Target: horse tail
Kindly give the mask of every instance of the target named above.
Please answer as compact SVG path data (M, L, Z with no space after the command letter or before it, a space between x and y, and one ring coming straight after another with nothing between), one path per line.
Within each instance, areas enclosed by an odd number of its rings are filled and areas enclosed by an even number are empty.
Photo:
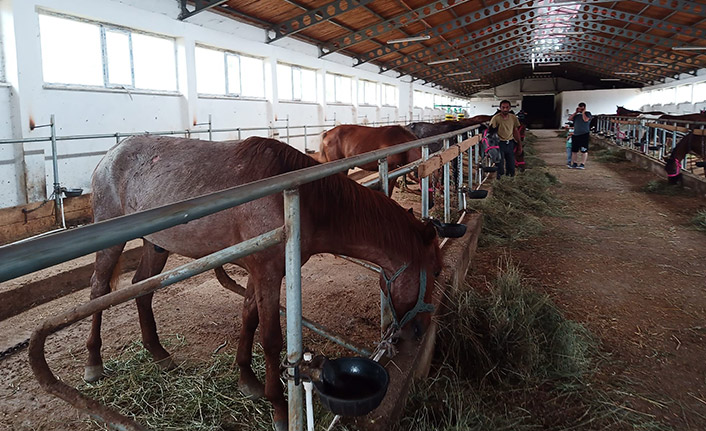
M118 259L118 260L112 272L109 284L111 292L116 291L119 283L119 277L122 272L122 267L123 259L122 254Z

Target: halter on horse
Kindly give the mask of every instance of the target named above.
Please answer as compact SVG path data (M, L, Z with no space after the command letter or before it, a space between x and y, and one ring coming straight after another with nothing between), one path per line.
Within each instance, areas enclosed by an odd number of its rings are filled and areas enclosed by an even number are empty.
M706 136L702 135L697 137L694 132L690 132L680 140L672 151L670 155L665 161L665 169L668 179L671 184L675 184L682 181L681 168L681 163L690 152L699 156L706 161ZM706 176L706 166L704 172Z

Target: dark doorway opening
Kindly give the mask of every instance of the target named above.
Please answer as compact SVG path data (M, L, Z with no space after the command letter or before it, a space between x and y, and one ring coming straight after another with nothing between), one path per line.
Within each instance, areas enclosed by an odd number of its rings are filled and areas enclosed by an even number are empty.
M527 113L526 118L527 118L526 123L529 129L551 129L558 128L554 104L554 95L544 95L542 96L523 96L522 103L522 109Z

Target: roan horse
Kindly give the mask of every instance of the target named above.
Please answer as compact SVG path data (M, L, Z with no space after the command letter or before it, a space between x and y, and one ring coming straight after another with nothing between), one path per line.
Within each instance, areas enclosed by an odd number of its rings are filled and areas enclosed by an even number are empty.
M366 188L340 174L300 186L301 218L301 264L317 253L342 254L371 261L382 267L380 286L390 299L400 337L420 336L430 323L430 305L435 278L441 268L440 251L434 225L423 223L386 196ZM93 209L96 222L157 207L318 164L315 160L282 143L271 139L253 137L239 143L213 142L170 137L141 136L129 138L111 149L97 167L93 176ZM287 430L287 405L280 380L280 354L283 344L279 315L280 288L285 272L284 243L233 262L249 271L249 275L242 313L242 324L236 360L240 369L239 387L245 393L255 397L263 395L273 404L276 430ZM194 221L145 236L141 260L132 283L160 274L170 253L198 258L272 230L283 225L283 197L280 192ZM175 363L160 343L151 304L153 294L136 299L144 346L162 368L171 368ZM124 243L98 252L91 282L91 299L109 293ZM87 343L88 359L84 377L88 381L98 380L103 374L100 331L102 313L95 313ZM266 363L266 381L264 385L257 379L251 367L254 333L259 324Z
M682 181L681 168L681 163L689 152L693 153L702 158L702 160L706 160L706 136L701 135L699 136L695 135L694 132L690 132L680 140L672 151L669 157L665 161L665 168L669 182L672 184L676 184ZM704 167L704 174L706 177L706 167Z
M416 136L402 127L395 125L391 126L373 127L354 125L340 125L322 134L322 139L319 153L311 154L314 158L323 163L341 159L392 146L415 140ZM406 165L421 158L421 148L415 148L408 151L387 157L388 166L390 170ZM358 167L364 170L377 171L378 167L375 161ZM390 180L388 190L390 197L396 180Z

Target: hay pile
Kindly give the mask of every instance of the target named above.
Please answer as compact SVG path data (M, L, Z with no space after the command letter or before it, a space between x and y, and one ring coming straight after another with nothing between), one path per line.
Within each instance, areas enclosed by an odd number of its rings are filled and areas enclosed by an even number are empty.
M443 317L435 358L435 368L430 379L417 383L406 407L406 416L397 424L395 431L414 430L457 431L505 430L626 429L661 429L650 419L619 404L620 395L617 390L611 393L597 389L594 379L597 355L596 342L587 330L578 323L566 319L548 296L540 293L522 275L517 266L507 259L501 259L496 279L482 293L467 286L450 294L451 310Z
M692 218L691 223L697 230L701 231L706 232L706 210L701 210L696 213L696 215Z
M272 407L265 399L253 401L243 396L237 389L238 371L234 356L228 353L215 354L206 364L182 364L172 371L165 372L152 362L151 356L142 346L141 342L133 342L120 355L105 362L107 377L95 383L84 383L77 388L82 393L129 416L150 429L178 431L255 430L270 431L272 427ZM264 358L260 350L254 354L253 368L260 378L264 378ZM180 335L166 338L165 345L184 345L185 341ZM103 424L95 424L101 429L107 429Z
M522 241L541 233L543 227L538 216L561 216L563 203L551 193L551 186L558 183L557 178L542 169L531 169L514 177L503 177L493 183L492 194L484 200L470 202L470 208L483 214L483 227L479 243L482 248L493 245L508 245L517 241Z

